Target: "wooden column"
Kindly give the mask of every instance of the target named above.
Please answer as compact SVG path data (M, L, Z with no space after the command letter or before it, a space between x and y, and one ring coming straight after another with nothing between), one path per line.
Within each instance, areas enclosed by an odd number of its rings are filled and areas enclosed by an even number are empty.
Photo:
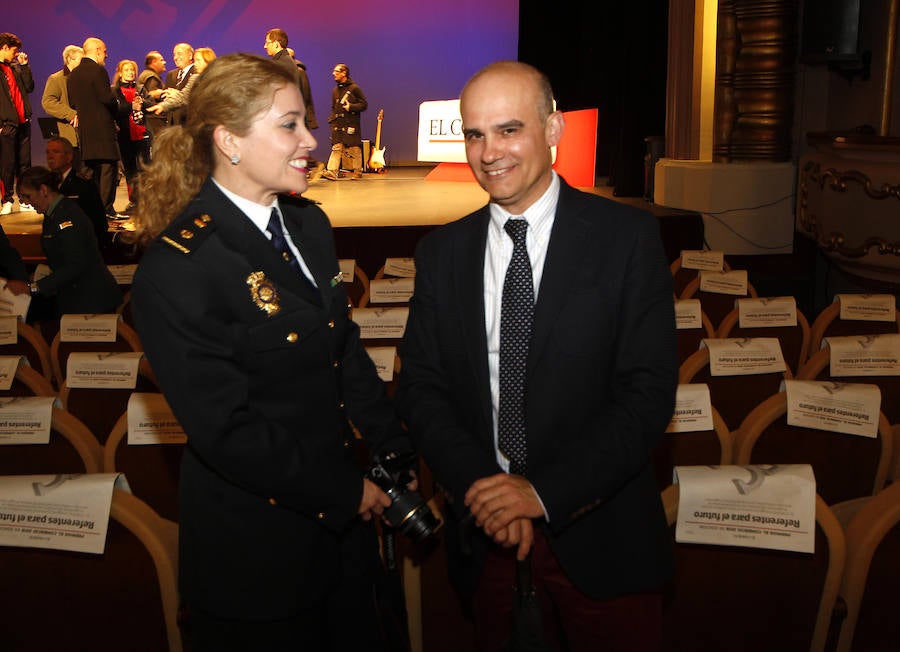
M791 160L794 89L799 0L719 0L713 157L716 162L745 161L761 161L779 162Z
M665 156L672 159L690 160L699 158L699 110L700 98L698 72L696 68L694 43L695 39L696 0L670 0L669 10L666 131Z

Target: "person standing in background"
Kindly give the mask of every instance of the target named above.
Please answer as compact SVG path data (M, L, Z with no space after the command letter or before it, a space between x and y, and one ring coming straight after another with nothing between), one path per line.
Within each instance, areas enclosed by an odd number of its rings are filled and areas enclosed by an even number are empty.
M77 133L77 112L70 106L68 98L67 81L70 72L79 65L84 53L83 49L76 45L69 45L64 48L62 55L64 64L61 70L51 74L47 79L42 97L42 107L47 114L57 120L58 126L58 135L68 140L74 149L73 168L80 169L81 159Z
M307 129L312 130L318 128L308 77L306 73L305 66L294 58L294 51L288 47L289 39L285 31L275 27L265 34L264 50L277 63L291 69L296 76L299 88L304 101L306 111L305 120ZM323 163L311 157L308 178L310 184L320 179L325 167Z
M82 44L85 53L80 64L69 75L67 83L70 106L78 112L78 130L84 163L93 173L93 181L97 187L107 215L112 218L118 217L114 208L120 155L117 141L115 117L117 113L118 104L111 88L109 76L104 67L108 49L103 41L95 37L90 37Z
M137 90L141 101L132 107L141 118L151 137L151 155L152 153L152 139L166 127L166 116L153 113L148 115L146 109L162 101L162 97L165 86L162 76L165 72L166 62L159 51L149 51L145 57L145 68L140 74L137 81Z
M166 75L166 85L167 89L183 90L196 72L193 62L194 58L194 49L189 43L180 43L173 47L173 61L176 67ZM176 125L183 124L186 119L186 107L179 107L166 113L167 125Z
M135 182L138 170L150 160L150 140L145 125L136 124L134 118L133 105L137 96L137 62L125 59L119 62L113 81L113 89L117 102L117 117L116 115L118 141L127 187L129 203L124 212L128 214L135 206Z
M103 204L95 184L79 175L73 167L73 149L70 142L66 139L61 137L51 137L47 142L45 151L48 168L60 176L59 189L60 193L76 202L94 226L96 236L101 250L111 244L111 237L109 231L109 225Z
M331 126L331 139L332 147L326 170L323 175L326 179L337 180L344 155L351 161L351 179L358 179L362 177L362 144L360 122L360 114L368 108L367 100L362 90L350 77L349 69L346 64L338 63L332 72L336 85L332 92L332 110L328 121Z
M19 51L23 42L14 34L6 32L0 34L0 84L4 88L0 95L0 181L3 185L0 214L5 215L12 212L13 204L13 193L17 177L31 166L31 148L30 139L32 110L28 94L34 90L34 81L28 61L28 54ZM31 211L33 207L19 198L20 210Z

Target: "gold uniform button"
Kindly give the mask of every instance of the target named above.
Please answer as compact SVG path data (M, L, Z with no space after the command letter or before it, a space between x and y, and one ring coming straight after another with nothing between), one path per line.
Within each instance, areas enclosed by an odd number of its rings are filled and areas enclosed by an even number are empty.
M332 363L334 368L338 368L340 364L340 362L336 360Z
M316 516L317 519L320 520L324 520L326 516L324 512L319 512Z
M299 335L295 332L290 332L286 337L287 342L292 343L294 343L298 341L299 337Z
M330 320L328 323L328 327L333 329L335 326L335 322L334 320Z
M342 400L339 404L339 408L341 409L343 409L345 408L345 404Z
M277 505L277 500L271 497L268 500L269 504L274 506Z
M350 448L350 441L348 440L344 440L343 443L343 447L346 449Z

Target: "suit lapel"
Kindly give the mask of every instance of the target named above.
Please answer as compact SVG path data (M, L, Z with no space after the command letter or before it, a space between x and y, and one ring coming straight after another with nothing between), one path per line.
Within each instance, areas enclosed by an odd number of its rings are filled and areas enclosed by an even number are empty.
M587 236L587 227L577 192L561 180L560 194L545 261L538 298L535 307L532 336L528 360L528 376L532 374L543 352L557 316L568 299L569 290L578 274L585 256L589 254L592 244Z
M482 415L486 425L486 432L492 433L491 401L489 373L487 362L487 343L485 325L484 296L484 259L486 248L489 211L486 206L476 215L470 229L464 230L458 240L451 263L456 284L455 305L458 306L462 329L462 339L470 345L463 347L469 357L470 366L475 370L474 380L477 385L477 393L481 397L480 406Z

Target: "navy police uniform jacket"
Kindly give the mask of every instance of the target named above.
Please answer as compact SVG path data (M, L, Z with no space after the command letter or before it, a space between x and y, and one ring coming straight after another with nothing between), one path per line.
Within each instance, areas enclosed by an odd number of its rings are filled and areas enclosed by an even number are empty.
M220 616L247 619L279 619L320 602L322 592L336 576L375 561L374 530L356 517L364 478L353 456L348 417L375 450L403 448L407 441L349 314L328 219L316 205L303 199L280 197L279 202L287 229L316 280L320 295L278 255L270 242L208 178L198 195L146 251L133 282L133 311L146 354L167 400L188 437L180 480L180 583L183 598L191 605Z

